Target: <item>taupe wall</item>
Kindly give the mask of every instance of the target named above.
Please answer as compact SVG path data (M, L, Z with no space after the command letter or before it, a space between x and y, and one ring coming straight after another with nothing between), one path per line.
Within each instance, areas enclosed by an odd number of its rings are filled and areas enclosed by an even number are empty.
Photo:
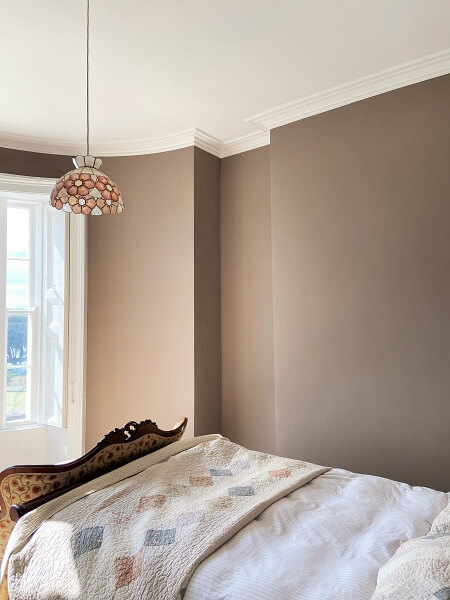
M450 465L448 454L450 411L450 80L450 75L381 95L277 129L271 133L271 181L274 305L274 333L277 452L285 455L444 489L450 488Z
M249 447L275 453L275 423L272 306L272 277L270 195L270 147L264 147L224 159L221 163L221 266L222 292L222 409L224 434L234 440Z
M194 433L198 435L221 431L221 370L220 257L219 211L220 179L220 159L200 149L194 148L194 229L195 233L194 248L194 337L195 411Z
M450 486L450 466L447 453L450 412L450 125L449 115L450 75L385 94L273 130L270 148L251 151L221 161L222 331L223 377L222 403L224 433L240 443L290 456L448 490Z
M151 418L164 428L170 428L182 415L190 419L188 435L216 432L221 430L220 389L220 256L219 233L219 160L196 147L147 156L119 157L105 160L105 171L120 184L126 206L120 217L89 219L88 352L86 439L89 447L107 431L130 420Z
M130 420L151 418L164 428L168 428L184 415L190 419L190 433L194 426L194 196L193 147L172 152L143 156L108 158L103 165L109 176L119 183L125 201L125 212L118 217L89 219L88 349L86 428L86 441L88 447L100 439L105 432Z
M450 77L443 77L380 96L271 131L270 157L262 158L265 148L222 160L221 189L223 408L224 433L241 442L262 449L269 438L278 453L445 489L450 486L446 448L450 418L450 194L448 161L450 148L448 109ZM252 415L259 415L264 424L262 436L249 434ZM273 293L274 340L272 346L270 312ZM272 366L274 364L275 384L264 381ZM267 183L271 182L271 211L268 207ZM267 334L263 343L254 343L263 332Z
M0 172L18 175L41 177L55 178L68 171L73 167L71 157L22 151L5 148L0 148Z

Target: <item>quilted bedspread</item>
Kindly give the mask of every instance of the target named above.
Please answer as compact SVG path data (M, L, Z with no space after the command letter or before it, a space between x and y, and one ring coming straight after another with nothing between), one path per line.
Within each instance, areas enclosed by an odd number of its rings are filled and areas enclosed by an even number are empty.
M409 540L401 545L391 559L379 571L377 588L372 600L450 600L450 504L438 515L432 524L430 532L425 536Z
M173 444L135 461L40 507L20 520L10 539L2 567L7 574L9 600L52 598L72 600L82 598L143 600L175 600L183 597L190 578L198 564L272 503L326 471L325 467L248 450L220 436L205 436Z

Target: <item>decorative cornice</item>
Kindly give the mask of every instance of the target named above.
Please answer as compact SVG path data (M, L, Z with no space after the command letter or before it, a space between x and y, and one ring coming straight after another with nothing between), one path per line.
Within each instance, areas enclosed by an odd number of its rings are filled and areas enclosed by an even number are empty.
M223 158L254 149L270 144L270 131L266 131L262 132L253 133L229 140L222 143L220 158Z
M223 142L217 138L214 137L196 128L193 135L193 143L191 144L217 157L221 158Z
M84 144L75 144L72 142L64 142L55 139L5 133L0 132L0 147L31 152L74 156L82 154L86 149Z
M147 139L134 140L127 142L111 142L103 143L91 142L90 153L100 157L116 156L126 156L158 153L193 146L197 129L190 129L175 133ZM18 136L19 135L0 134L0 147L5 147L20 150L42 153L73 156L85 153L85 145L71 142L64 143L59 140L45 138Z
M206 151L220 158L223 158L270 144L270 132L258 132L249 134L226 141L222 141L200 130L195 130L193 145Z
M91 143L90 153L100 157L141 155L157 153L195 146L221 158L269 144L270 140L269 132L258 132L249 134L229 140L223 141L199 129L191 129L164 136L127 142ZM45 138L13 136L0 134L0 147L42 153L74 156L84 152L83 146L78 144L63 144L59 141Z
M367 76L294 101L283 104L248 118L246 121L265 131L330 110L364 99L429 79L450 73L450 49Z
M367 76L327 90L283 104L248 118L244 121L257 127L260 131L228 140L221 140L201 130L194 128L163 136L124 142L91 143L91 152L100 157L151 154L194 146L198 147L220 158L229 156L266 145L270 143L270 129L367 98L422 81L450 73L450 49ZM84 152L84 145L72 142L64 143L59 140L0 133L0 147L43 153L74 156Z
M151 154L175 150L195 145L195 140L198 130L193 129L186 130L162 136L125 142L91 143L92 149L90 151L99 156L105 157L110 156L125 156Z

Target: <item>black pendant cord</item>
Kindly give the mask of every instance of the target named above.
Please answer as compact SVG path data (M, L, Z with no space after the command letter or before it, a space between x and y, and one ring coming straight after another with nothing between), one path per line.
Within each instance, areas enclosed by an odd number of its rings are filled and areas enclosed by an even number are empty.
M87 155L89 155L89 134L90 130L89 109L89 39L90 17L90 0L87 0L87 20L86 43L86 122L87 126L86 129L87 139L86 143L87 151Z

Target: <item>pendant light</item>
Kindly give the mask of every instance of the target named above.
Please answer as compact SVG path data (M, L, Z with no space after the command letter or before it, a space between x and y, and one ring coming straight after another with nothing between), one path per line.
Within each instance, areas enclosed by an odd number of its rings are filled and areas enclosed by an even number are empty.
M117 185L106 175L99 170L102 160L89 154L89 26L90 0L87 0L86 63L86 115L87 151L85 156L76 156L73 160L75 168L64 175L57 181L51 193L50 204L57 209L78 214L93 215L112 214L121 213L124 208L122 197Z

